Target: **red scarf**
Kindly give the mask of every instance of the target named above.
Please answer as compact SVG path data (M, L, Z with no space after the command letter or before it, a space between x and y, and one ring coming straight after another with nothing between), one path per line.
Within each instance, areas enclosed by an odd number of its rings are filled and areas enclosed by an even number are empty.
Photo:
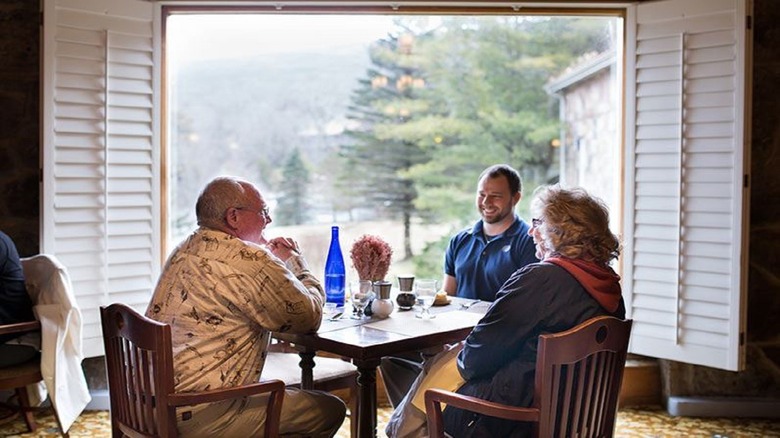
M552 263L561 267L571 274L602 307L613 314L618 308L621 297L621 288L619 283L620 277L610 267L600 266L593 262L580 259L574 259L555 257L551 257L543 261Z

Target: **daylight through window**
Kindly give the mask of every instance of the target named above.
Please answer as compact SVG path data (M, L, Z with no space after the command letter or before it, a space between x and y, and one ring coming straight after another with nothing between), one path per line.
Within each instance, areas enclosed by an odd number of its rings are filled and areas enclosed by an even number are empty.
M530 222L527 210L535 186L557 182L587 188L610 204L615 222L620 218L620 85L622 20L616 17L419 15L367 15L187 14L168 15L166 25L168 196L168 249L195 228L194 204L200 188L216 174L239 175L258 184L270 206L272 220L268 237L283 235L297 238L315 274L322 275L332 224L341 225L341 245L347 259L352 242L363 234L381 235L395 250L389 278L402 273L441 278L444 248L450 236L479 218L474 204L477 175L490 164L507 163L518 169L524 178L523 199L517 213Z

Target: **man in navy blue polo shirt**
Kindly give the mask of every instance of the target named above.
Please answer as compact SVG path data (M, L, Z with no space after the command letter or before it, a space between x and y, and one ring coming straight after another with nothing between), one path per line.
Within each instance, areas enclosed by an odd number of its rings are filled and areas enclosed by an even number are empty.
M528 233L530 227L513 212L521 197L521 179L519 173L508 165L500 164L491 166L483 171L478 180L476 202L481 218L476 224L460 232L451 239L445 257L445 272L442 289L451 295L494 302L496 294L507 279L517 270L531 263L538 262L532 237ZM399 404L421 371L424 358L434 352L423 352L419 354L382 358L380 367L389 401L395 407Z
M443 288L449 295L494 302L496 293L507 279L518 269L532 263L538 262L533 241L528 232L530 227L514 213L514 208L521 199L522 182L519 173L508 165L501 164L488 167L479 177L476 196L476 206L481 218L472 226L461 231L450 240L445 257Z

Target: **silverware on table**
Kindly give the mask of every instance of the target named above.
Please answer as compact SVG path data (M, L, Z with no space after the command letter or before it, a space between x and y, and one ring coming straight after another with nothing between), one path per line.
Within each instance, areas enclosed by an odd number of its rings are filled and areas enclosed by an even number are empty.
M468 303L462 303L461 302L460 307L462 310L466 310L468 309L474 305L479 303L482 301L478 300L473 301Z

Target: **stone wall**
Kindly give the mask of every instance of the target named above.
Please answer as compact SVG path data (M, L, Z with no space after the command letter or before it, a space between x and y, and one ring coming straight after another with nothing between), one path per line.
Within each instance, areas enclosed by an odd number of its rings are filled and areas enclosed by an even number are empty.
M754 67L752 167L753 179L751 183L750 256L748 314L748 372L734 373L676 363L664 363L666 394L679 395L778 395L777 389L780 385L777 368L780 358L780 350L776 316L780 310L780 203L773 200L780 199L780 173L776 170L780 164L780 92L776 86L780 81L780 12L774 0L756 0ZM40 127L39 114L39 4L32 0L3 0L0 4L0 77L0 228L14 238L22 255L32 255L39 251L40 230L39 192L38 188ZM105 388L102 358L91 358L84 362L91 388Z
M561 118L566 121L565 134L561 146L565 157L561 166L561 182L567 186L579 186L585 188L592 194L602 199L613 213L619 211L623 203L617 198L620 192L617 182L622 178L621 168L617 129L616 102L615 91L618 86L612 65L588 78L579 82L562 92L561 104L565 111ZM615 230L619 229L620 219L619 215L611 215L610 222Z

